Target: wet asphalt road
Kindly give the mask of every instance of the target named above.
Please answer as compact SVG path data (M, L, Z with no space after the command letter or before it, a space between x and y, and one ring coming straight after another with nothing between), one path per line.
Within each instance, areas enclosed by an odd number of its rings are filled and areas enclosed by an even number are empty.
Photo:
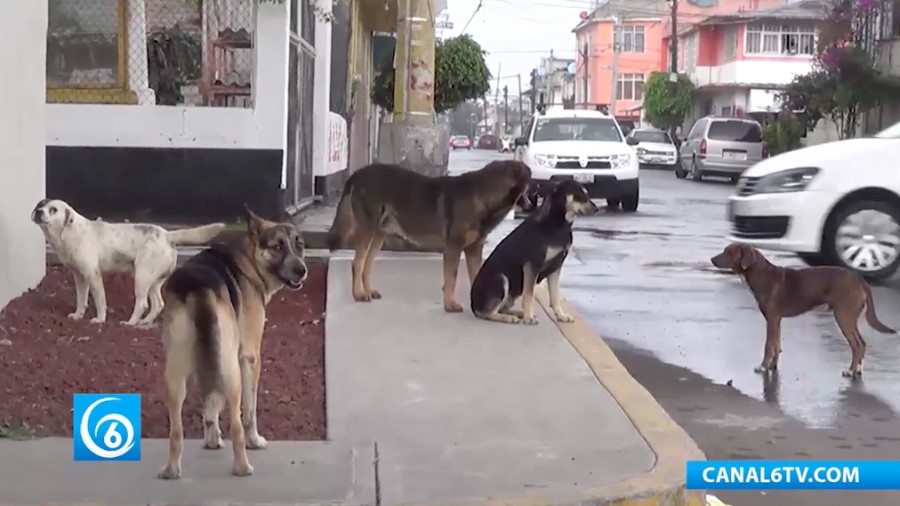
M783 350L778 374L768 379L752 371L762 358L765 324L748 289L733 275L720 273L708 261L726 245L725 201L735 187L724 180L698 183L676 179L670 171L641 170L641 201L637 213L613 212L577 219L574 248L563 270L563 294L608 342L627 369L695 440L710 459L900 459L900 336L876 333L862 321L859 326L868 344L863 380L853 382L840 375L849 364L850 350L829 312L817 311L782 322ZM734 506L831 506L900 504L900 491L767 491L716 491L715 495ZM900 282L895 281L873 288L880 320L900 329ZM451 154L451 170L477 169L488 161L509 155L476 150ZM794 255L764 252L772 262L787 266L802 266Z

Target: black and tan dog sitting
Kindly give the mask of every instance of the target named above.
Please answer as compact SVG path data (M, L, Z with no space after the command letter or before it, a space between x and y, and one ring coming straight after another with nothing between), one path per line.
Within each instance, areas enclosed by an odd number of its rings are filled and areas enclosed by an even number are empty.
M498 322L535 324L539 322L534 315L534 286L547 278L551 307L558 321L570 323L574 319L565 313L560 305L559 278L562 266L573 240L572 226L575 216L595 214L598 210L583 186L573 180L565 180L558 183L547 183L540 192L545 196L539 210L527 218L499 243L476 275L471 288L471 308L476 317ZM513 304L522 296L522 311L512 310Z

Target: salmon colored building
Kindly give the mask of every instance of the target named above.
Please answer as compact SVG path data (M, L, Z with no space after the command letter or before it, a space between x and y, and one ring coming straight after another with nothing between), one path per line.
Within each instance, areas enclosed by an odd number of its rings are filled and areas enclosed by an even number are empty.
M573 30L579 54L577 61L575 101L579 108L587 104L610 104L615 91L615 116L622 122L632 121L636 125L640 122L644 83L652 71L668 70L668 37L671 32L669 3L662 0L655 3L642 3L639 8L626 0L610 0L585 17ZM679 32L709 17L782 6L786 5L786 0L679 0ZM615 39L619 52L617 62L614 53L614 32L619 32ZM617 69L615 82L613 82L613 66Z

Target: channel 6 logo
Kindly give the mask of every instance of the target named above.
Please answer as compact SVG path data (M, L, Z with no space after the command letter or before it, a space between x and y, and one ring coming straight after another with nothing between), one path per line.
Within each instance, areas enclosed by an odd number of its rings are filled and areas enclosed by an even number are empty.
M73 397L73 437L75 461L140 461L141 407L140 394L94 394L76 393Z

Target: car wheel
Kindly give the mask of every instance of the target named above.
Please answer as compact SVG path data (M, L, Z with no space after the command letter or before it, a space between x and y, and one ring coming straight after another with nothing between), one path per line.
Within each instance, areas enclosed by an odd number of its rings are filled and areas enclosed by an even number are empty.
M637 210L639 201L639 187L636 187L632 193L628 195L623 197L621 201L622 209L627 212L634 212Z
M696 159L692 159L690 173L693 181L701 181L703 176L702 172L696 162Z
M683 163L679 160L676 166L674 171L676 178L680 179L684 179L687 175L687 171L683 168Z
M823 238L823 252L826 258L835 265L841 266L856 272L871 281L881 280L892 276L900 265L900 211L896 206L884 201L855 201L840 207L828 221Z
M607 204L607 208L610 210L617 210L620 205L620 200L618 199L611 199L611 198L606 200Z

